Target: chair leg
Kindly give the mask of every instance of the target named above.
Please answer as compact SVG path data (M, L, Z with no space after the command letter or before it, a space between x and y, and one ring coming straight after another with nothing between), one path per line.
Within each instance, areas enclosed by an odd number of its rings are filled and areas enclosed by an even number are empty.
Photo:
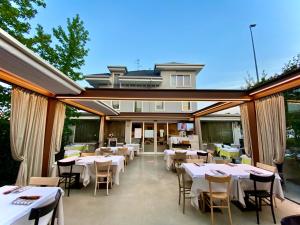
M71 182L71 178L69 178L68 185L68 198L69 196L70 192L70 188L71 184L70 186Z
M180 205L181 199L181 188L179 186L179 200L178 204Z
M183 215L185 212L185 197L186 199L185 194L185 189L183 189Z
M228 211L229 221L230 225L232 225L232 219L231 214L230 201L228 201Z
M98 180L96 176L95 185L94 196L96 196L97 188L98 184L97 180L98 182Z
M109 183L109 177L107 177L107 183L106 181L107 186L106 184L107 188L106 186L107 192L107 197L109 195L108 191Z
M270 201L270 202L272 214L274 224L276 224L276 220L274 210L273 203L272 199L273 200L271 196Z
M214 217L213 204L212 200L210 200L211 216L211 224L214 225Z
M257 220L257 224L259 224L259 205L258 200L256 195L255 197L255 207Z

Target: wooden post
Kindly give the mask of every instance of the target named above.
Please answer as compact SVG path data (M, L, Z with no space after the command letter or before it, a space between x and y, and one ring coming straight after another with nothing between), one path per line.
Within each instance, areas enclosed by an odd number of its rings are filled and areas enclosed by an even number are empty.
M259 162L259 149L258 142L257 125L256 114L255 105L254 101L252 101L247 103L248 115L249 121L250 133L252 148L253 161L253 165L256 165L257 162Z
M103 147L104 145L104 132L105 120L105 116L101 116L100 119L99 134L99 147Z
M47 177L48 176L49 164L50 155L51 145L51 141L53 128L54 122L55 111L56 105L58 101L54 99L50 98L48 98L48 103L47 114L45 132L44 143L43 156L42 171L42 175L43 177Z

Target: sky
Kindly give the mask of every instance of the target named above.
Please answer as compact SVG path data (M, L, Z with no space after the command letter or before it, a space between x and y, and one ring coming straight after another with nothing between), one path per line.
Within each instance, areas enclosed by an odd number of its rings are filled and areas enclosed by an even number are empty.
M155 63L176 62L205 64L204 69L197 75L197 89L240 89L244 84L248 73L255 78L255 70L249 28L249 24L254 23L258 25L253 29L254 40L257 54L258 69L261 74L263 70L268 74L280 73L283 65L300 52L300 0L294 0L242 0L209 0L203 1L193 0L106 0L48 0L46 9L40 9L36 17L32 22L33 27L38 23L44 26L47 32L59 25L65 26L67 18L79 14L90 34L90 40L88 44L89 54L86 58L86 63L82 70L83 74L89 74L107 72L107 65L125 65L129 70L144 69L152 69ZM136 62L140 59L139 68Z

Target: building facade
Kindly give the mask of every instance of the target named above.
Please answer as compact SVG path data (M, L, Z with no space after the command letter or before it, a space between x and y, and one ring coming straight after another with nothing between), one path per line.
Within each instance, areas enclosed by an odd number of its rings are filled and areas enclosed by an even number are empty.
M101 101L120 113L118 116L107 116L104 128L104 141L103 145L107 145L108 137L112 135L116 138L118 143L133 143L140 144L141 152L148 153L156 153L163 152L167 147L169 143L170 137L189 136L194 148L199 148L200 141L199 134L200 125L195 124L194 117L190 115L197 110L197 102L190 102L184 101L180 102L170 101L110 100ZM154 89L196 89L196 77L205 65L199 64L168 63L164 64L156 64L152 70L146 70L128 71L125 66L108 66L108 73L93 74L85 76L85 80L94 88L107 88ZM231 122L236 124L236 118ZM226 122L228 127L230 120ZM77 135L79 139L83 135ZM219 116L217 121L221 122ZM195 123L200 123L200 119L199 121Z

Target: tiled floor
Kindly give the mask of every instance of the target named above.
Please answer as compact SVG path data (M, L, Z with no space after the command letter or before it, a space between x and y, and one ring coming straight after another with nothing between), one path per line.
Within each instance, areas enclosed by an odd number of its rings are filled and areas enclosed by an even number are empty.
M178 189L177 178L175 174L165 169L165 165L162 156L140 156L131 161L124 174L121 174L120 181L120 186L114 186L110 193L107 197L105 190L100 190L95 198L93 195L93 183L86 188L71 191L70 197L64 197L65 225L82 225L86 224L101 225L175 225L200 225L210 224L210 213L203 214L198 210L187 204L185 214L182 213L182 207L178 205ZM242 212L232 205L233 224L240 225L256 224L255 212ZM300 214L300 206L286 200L278 205L276 212L277 224L280 224L280 219L285 216L295 214ZM269 208L263 208L261 215L261 224L273 224L270 209ZM228 225L227 212L222 213L216 213L216 224Z

